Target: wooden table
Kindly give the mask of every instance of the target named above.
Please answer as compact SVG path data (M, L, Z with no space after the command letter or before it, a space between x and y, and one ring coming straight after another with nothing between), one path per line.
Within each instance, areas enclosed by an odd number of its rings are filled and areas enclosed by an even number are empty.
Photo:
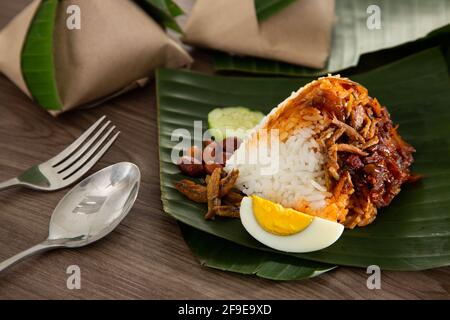
M366 285L367 275L364 269L342 267L312 280L296 282L276 282L201 267L183 240L175 221L163 212L160 198L157 135L156 103L154 83L110 101L95 109L71 112L55 119L32 102L4 76L0 76L0 179L7 179L19 173L24 169L49 158L60 151L102 115L106 115L123 131L119 140L92 172L122 160L136 163L142 171L142 187L136 205L121 225L105 239L88 247L75 250L61 250L33 257L0 275L0 298L7 299L206 299L211 298L242 299L413 299L450 298L450 268L442 268L420 272L382 272L381 290L369 290ZM5 259L45 239L49 220L53 209L66 191L45 194L21 189L6 190L0 194L0 260ZM0 0L0 28L27 4L30 0ZM81 269L81 290L69 290L66 285L67 278L66 269L72 265L78 265ZM207 56L197 53L195 69L207 69Z

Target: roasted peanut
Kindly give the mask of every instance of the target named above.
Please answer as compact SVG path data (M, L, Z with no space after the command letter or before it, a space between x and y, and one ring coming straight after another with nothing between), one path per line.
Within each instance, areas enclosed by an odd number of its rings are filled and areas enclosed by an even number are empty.
M214 140L208 139L204 141L203 142L203 148L205 148L210 144L213 142L214 142Z
M211 175L217 167L218 168L223 168L223 166L222 164L214 163L208 163L210 164L205 163L203 166L206 173Z
M197 160L201 161L202 159L202 150L198 147L194 145L187 150L186 154L187 156L195 158Z
M221 147L218 143L214 142L213 142L206 146L203 152L203 160L205 164L213 164L215 163L220 164L224 164L224 159L223 152Z
M201 161L193 157L186 156L182 156L178 164L179 169L185 174L192 177L199 177L203 175L205 173L203 165Z
M235 150L238 149L242 141L240 138L233 136L232 137L228 137L222 140L219 144L224 153L234 153Z

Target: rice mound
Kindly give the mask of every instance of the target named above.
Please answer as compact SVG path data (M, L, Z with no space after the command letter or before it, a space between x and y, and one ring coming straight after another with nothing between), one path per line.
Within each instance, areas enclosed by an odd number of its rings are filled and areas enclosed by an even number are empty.
M238 168L240 173L236 185L242 192L248 195L257 195L264 198L281 204L286 207L296 208L307 202L311 208L316 210L326 207L326 198L331 195L326 191L324 165L325 159L316 140L314 138L314 132L310 126L298 129L283 142L279 143L279 154L276 171L272 174L259 174L263 165L258 163L249 163L246 161L238 161L242 153L251 153L256 154L266 147L264 144L248 144L238 150L227 162L227 170L231 170L234 167Z
M306 86L293 94L276 108L255 128L227 162L225 170L229 172L234 168L238 168L240 173L235 186L246 195L256 195L272 201L308 214L321 217L336 222L338 217L347 213L348 199L344 197L335 199L328 189L326 178L326 171L324 167L326 155L318 140L318 136L327 124L320 111L315 108L306 106L292 110L296 112L285 111L285 106L290 104ZM250 156L260 152L267 152L271 158L277 161L277 171L269 175L262 174L263 164L249 161ZM278 157L273 158L274 150L271 150L270 134L277 129ZM278 121L273 123L274 118Z

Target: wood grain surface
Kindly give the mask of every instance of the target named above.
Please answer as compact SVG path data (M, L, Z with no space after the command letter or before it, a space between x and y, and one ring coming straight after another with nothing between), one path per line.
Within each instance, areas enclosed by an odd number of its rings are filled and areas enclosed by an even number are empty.
M92 172L122 160L136 163L142 171L142 187L136 205L121 225L105 239L88 247L74 250L60 250L33 257L0 274L0 298L5 299L206 299L214 298L257 299L448 299L450 290L450 268L442 268L420 272L382 272L381 290L370 290L366 287L367 273L362 269L341 267L318 278L297 282L276 282L209 269L201 267L184 242L175 221L163 212L160 198L157 135L156 103L154 83L110 101L95 109L71 112L55 119L42 110L32 102L4 76L0 76L0 180L7 179L16 175L26 168L46 160L60 151L102 115L107 115L122 132L119 140ZM5 259L45 239L49 221L52 211L67 190L53 193L42 193L21 189L15 189L0 192L0 260ZM0 29L27 4L28 0L0 0ZM81 269L81 290L69 290L66 285L67 277L66 270L69 265L78 265ZM196 53L196 63L193 69L208 70L208 55Z

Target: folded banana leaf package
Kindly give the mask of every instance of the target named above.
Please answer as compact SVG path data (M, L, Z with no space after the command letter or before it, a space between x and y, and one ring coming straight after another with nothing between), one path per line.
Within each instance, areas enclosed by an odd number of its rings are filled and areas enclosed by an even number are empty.
M163 66L172 68L189 65L192 61L188 53L165 33L164 29L153 20L134 0L34 0L0 32L0 71L10 79L27 95L52 114L56 115L76 107L94 105L145 83L155 68ZM78 16L79 21L70 20L78 18L74 15Z
M197 0L186 25L183 41L189 44L223 51L234 54L245 55L266 58L317 68L324 67L330 51L330 46L334 17L334 0L309 0L293 1L287 6L266 18L262 19L263 9L257 11L258 0Z

